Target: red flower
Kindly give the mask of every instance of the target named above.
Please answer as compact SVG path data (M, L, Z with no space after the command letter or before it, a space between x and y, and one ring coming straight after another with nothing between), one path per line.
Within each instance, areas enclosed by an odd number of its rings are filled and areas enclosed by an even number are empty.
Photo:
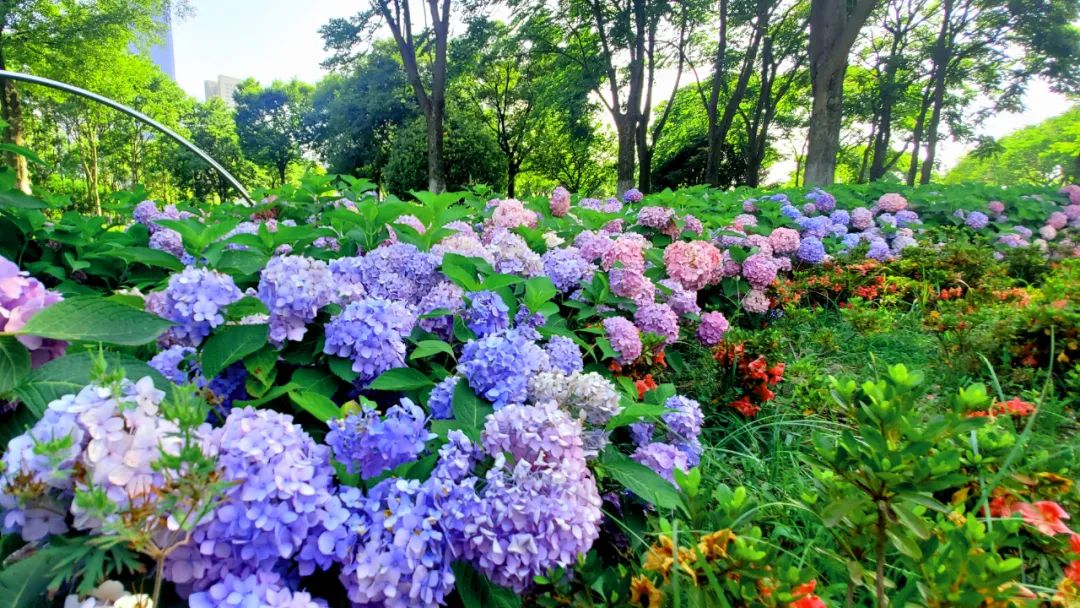
M814 594L816 586L816 579L795 587L797 588L793 589L793 596L799 598L789 604L789 608L826 608L826 605L820 597Z
M657 384L652 377L651 374L646 374L645 377L639 380L635 381L635 386L638 392L639 400L643 398L644 394L649 391L657 388Z
M747 417L752 417L761 410L760 406L753 404L750 400L748 396L745 395L739 399L728 404L728 405L736 410L741 414Z
M1080 560L1073 560L1064 570L1064 576L1075 584L1080 586Z
M1025 522L1033 526L1045 535L1052 536L1062 533L1072 533L1063 521L1071 518L1058 503L1051 501L1037 501L1031 504L1025 503L1018 503L1012 512L1021 514Z
M769 389L767 384L763 383L754 387L751 391L754 396L757 397L758 401L765 402L772 400L775 396L775 393Z
M782 381L785 368L785 363L778 363L778 364L767 370L768 380L767 380L770 385L774 385Z
M1074 554L1080 555L1080 535L1073 533L1070 538L1070 549Z
M994 407L1000 413L1017 416L1026 416L1032 414L1035 410L1034 405L1028 402L1023 401L1018 398L1014 398L1008 401L996 403Z

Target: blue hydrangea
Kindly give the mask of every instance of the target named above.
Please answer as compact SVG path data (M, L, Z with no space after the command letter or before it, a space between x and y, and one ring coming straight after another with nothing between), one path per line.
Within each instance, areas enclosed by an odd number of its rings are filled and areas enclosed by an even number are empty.
M406 349L404 339L411 331L415 323L415 317L404 305L378 298L367 298L350 304L328 322L325 327L324 353L353 360L352 370L359 374L357 382L365 385L387 370L405 365Z
M781 214L788 218L793 220L797 220L803 217L802 212L797 208L789 204L784 204L780 210Z
M688 472L690 467L687 454L672 444L660 442L654 442L639 446L631 456L632 459L649 467L666 480L674 484L674 470L678 469L684 473Z
M521 305L515 314L514 325L517 330L520 334L528 339L535 341L541 338L538 329L546 323L546 319L542 313L530 313L527 307Z
M478 336L482 337L508 329L510 324L509 309L500 295L492 291L486 291L468 293L468 303L462 315L465 325Z
M970 211L967 215L964 221L968 227L974 230L980 230L986 227L989 223L989 219L987 215L978 211Z
M222 420L234 401L247 399L248 395L246 390L245 381L248 374L243 362L237 362L229 366L208 382L194 360L195 348L174 345L160 352L148 361L148 365L159 372L170 381L178 385L193 383L200 389L202 395L212 407L217 416Z
M288 340L301 341L306 333L306 325L317 316L319 309L333 301L335 297L335 280L325 262L302 256L274 256L261 271L257 297L269 308L269 339L277 345Z
M644 197L643 193L639 190L635 188L631 188L623 194L623 200L628 204L636 203L641 201Z
M167 379L175 384L184 384L190 381L191 361L195 352L195 348L179 345L174 345L161 351L148 361L148 365L160 373Z
M309 593L291 590L277 573L259 571L242 576L226 573L221 580L217 581L206 590L193 593L188 600L190 608L324 608L328 605L322 600L313 599Z
M582 371L584 367L581 349L573 340L567 337L555 335L550 337L544 347L552 368L567 375Z
M699 438L704 418L700 404L695 400L676 395L671 397L665 402L665 406L669 411L663 414L662 418L669 431L669 438L673 443L677 440L690 441Z
M465 344L459 363L459 371L466 379L469 385L478 395L494 404L497 409L511 403L520 403L526 399L529 377L548 365L546 355L543 350L516 330L509 330L502 334L491 335Z
M362 257L343 257L329 261L329 269L333 278L336 295L336 301L344 305L355 299L366 297L366 291L363 285L361 274Z
M922 223L917 213L910 210L905 209L895 213L896 225L900 227L904 227Z
M181 235L173 229L159 229L150 236L148 243L149 248L164 251L173 255L178 258L182 258L186 253L184 249Z
M451 375L439 382L432 390L428 398L428 410L432 419L453 419L453 396L455 388L461 376Z
M405 243L396 243L376 248L364 255L359 266L360 277L368 295L402 303L410 307L415 307L420 301L442 278L436 258L429 253L421 252L413 245Z
M382 418L372 405L365 406L361 412L328 422L330 429L326 436L326 442L333 450L336 459L344 465L349 473L359 473L363 479L370 479L401 464L415 460L424 449L427 441L435 437L427 428L427 419L422 409L408 399L402 399L401 403L390 407Z
M813 190L806 194L806 199L810 201L815 205L816 209L819 213L827 214L833 211L836 206L836 199L830 194L818 188L814 188Z
M174 343L196 347L217 327L224 323L223 308L241 299L243 295L230 276L220 272L201 268L189 267L171 276L161 298L156 312L177 325L168 330L166 340Z
M581 283L590 281L597 267L585 259L578 248L572 246L563 248L554 248L547 251L542 257L544 272L552 281L560 292L567 293L581 286Z
M802 227L802 234L803 238L812 237L820 239L826 237L831 233L833 224L829 217L826 216L803 217L795 221Z
M419 326L426 331L433 333L445 340L449 340L453 333L454 315L462 312L465 306L464 295L464 290L455 284L448 281L439 281L421 300L416 310L421 317L436 310L443 309L450 312L446 315L428 318L420 318L418 322Z
M870 240L869 248L866 257L880 261L884 261L891 257L891 251L886 240L879 237L877 237Z
M831 221L835 224L840 224L846 226L850 225L850 215L848 211L840 209L837 209L829 215Z
M820 239L813 237L804 237L801 241L797 256L800 261L812 264L818 264L823 262L826 254L824 246Z

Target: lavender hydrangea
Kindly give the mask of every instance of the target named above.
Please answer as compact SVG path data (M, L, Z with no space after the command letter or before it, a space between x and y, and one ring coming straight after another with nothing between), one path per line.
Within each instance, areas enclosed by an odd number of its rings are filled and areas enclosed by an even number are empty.
M416 306L420 301L442 278L438 270L438 260L431 254L419 251L413 244L397 243L376 248L364 255L359 267L361 280L368 295L404 304L410 307Z
M544 347L552 368L568 375L573 373L582 371L584 367L583 359L580 347L571 338L556 335L549 338Z
M874 215L872 211L864 207L858 207L850 211L850 227L855 230L866 230L873 226L874 222Z
M836 201L835 197L819 188L814 188L812 191L806 194L806 199L812 202L815 206L817 212L824 214L828 214L836 208Z
M746 258L743 263L742 268L742 274L753 287L760 289L764 289L771 285L776 278L778 269L771 256L760 253L757 253Z
M542 257L544 273L550 278L559 291L566 293L580 287L581 283L590 281L596 269L595 265L586 260L581 251L576 246L561 248L554 248L547 251Z
M188 598L189 608L250 608L255 606L269 608L324 608L328 605L324 601L313 599L309 593L291 590L277 573L259 571L242 576L238 576L230 572L206 590L194 593Z
M547 357L543 350L516 330L509 330L501 334L497 334L471 341L465 345L458 366L459 371L466 379L470 387L481 397L493 403L496 410L510 403L520 403L527 397L528 377L547 366Z
M796 256L802 262L813 264L819 264L823 262L826 255L824 245L820 239L813 237L805 237L801 240L799 249Z
M432 419L453 419L453 397L455 389L461 377L456 375L451 375L436 384L429 395L427 405L429 413Z
M287 340L300 341L306 333L306 324L314 320L320 308L332 302L336 295L336 281L325 262L302 256L274 256L261 271L257 297L269 308L269 336L272 343L281 344Z
M542 274L543 264L539 255L531 249L522 237L505 229L497 229L492 234L487 249L494 261L493 266L498 273L530 277Z
M406 349L404 339L415 325L415 317L403 304L378 298L368 298L350 304L328 322L325 329L326 337L323 352L353 360L352 370L359 374L358 382L366 384L388 369L404 366Z
M631 456L632 459L650 468L666 480L674 484L674 470L677 469L684 473L688 472L690 467L686 453L671 444L660 442L653 442L638 447Z
M243 295L230 276L220 272L203 268L187 267L182 271L171 276L161 298L159 315L177 324L167 331L168 339L173 342L196 347L217 327L224 324L223 308L241 299Z
M703 314L699 325L696 334L700 342L707 346L714 346L722 342L724 337L730 326L728 321L722 312L711 311Z
M326 436L326 443L332 448L335 458L344 465L349 473L359 473L363 479L370 479L401 464L415 460L423 451L427 441L436 436L426 429L427 419L422 409L408 399L402 399L401 403L390 407L382 419L372 405L365 406L361 412L328 422L330 429Z
M678 339L678 318L674 311L667 304L648 303L639 305L634 315L634 324L642 331L651 333L662 337L667 345L673 343Z
M989 222L989 218L984 213L977 211L970 211L964 220L965 224L970 228L974 230L980 230L986 227Z
M424 330L435 334L445 340L452 336L454 315L463 312L465 305L464 290L452 282L446 281L439 281L420 301L416 310L421 317L418 322L419 326ZM446 310L448 314L435 317L423 318L423 316L439 309Z
M16 264L0 255L0 331L13 333L19 330L39 311L50 306L63 299L60 294L46 289L42 283L25 272L20 270ZM67 346L66 342L29 335L19 335L15 338L30 351L31 366L36 368L53 359L60 357L65 353Z
M664 302L678 315L682 316L700 313L700 307L697 301L699 292L686 289L679 281L670 278L659 281L659 285L665 288L661 293Z
M624 365L630 364L642 354L642 344L639 329L630 321L622 317L609 317L603 321L606 338L618 355L617 361Z
M463 313L462 317L468 328L478 336L482 337L500 332L509 328L510 321L509 316L509 308L498 293L485 290L467 294L468 303Z
M635 188L631 188L623 194L623 198L624 202L628 204L632 204L640 202L644 197L643 193L639 190Z

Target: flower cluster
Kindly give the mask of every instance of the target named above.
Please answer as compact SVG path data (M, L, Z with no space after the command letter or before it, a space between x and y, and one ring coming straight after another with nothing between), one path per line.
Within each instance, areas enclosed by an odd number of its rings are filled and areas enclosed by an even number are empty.
M438 261L434 255L419 251L413 244L397 243L378 247L364 255L358 265L358 273L367 295L403 304L411 308L417 306L420 301L442 278L438 270Z
M548 366L547 353L516 329L471 341L465 345L458 366L459 371L478 395L493 403L497 409L512 403L522 403L527 395L529 377Z
M224 323L223 308L241 299L243 295L230 276L220 272L203 268L188 267L169 278L168 284L152 311L176 324L163 338L165 342L193 346L197 346L217 327Z
M783 380L785 364L780 362L770 368L764 355L753 358L746 355L744 344L733 344L717 350L714 356L722 365L734 365L742 396L727 404L744 416L749 417L756 415L762 405L775 397L775 393L770 388Z
M554 217L563 217L568 213L571 205L571 195L569 191L561 186L554 189L550 198L550 208L551 212Z
M61 295L48 289L38 280L19 270L18 266L0 255L0 332L15 332L23 327L37 312L63 299ZM19 335L16 339L29 350L32 366L36 368L51 360L61 356L65 353L67 346L66 342L35 336Z
M359 473L363 479L370 479L401 464L415 460L424 449L427 441L436 436L426 430L427 419L422 409L406 398L400 404L390 407L382 419L373 406L364 406L361 412L328 422L330 430L326 436L326 443L332 448L335 458L344 465L349 473Z
M325 262L302 256L274 256L261 271L258 287L258 298L269 308L269 337L272 342L280 344L288 340L301 341L306 333L306 325L316 318L319 309L334 300L337 294L333 275Z
M467 294L468 303L463 312L462 317L468 328L478 336L482 337L500 332L509 328L510 323L508 307L500 295L492 291L485 290Z
M572 291L591 279L597 267L586 259L577 247L570 246L563 248L553 248L547 251L542 257L544 274L548 276L559 290L564 293Z
M326 324L324 353L353 360L352 370L359 374L358 382L364 386L388 369L404 366L406 349L404 339L412 329L416 321L415 317L403 304L378 298L368 298L352 302Z
M680 283L686 290L697 291L718 279L722 260L721 252L712 244L706 241L694 240L696 241L676 241L665 247L664 256L665 267L669 276Z
M617 361L622 364L630 364L641 356L643 348L640 335L640 330L630 321L622 317L608 317L603 323L606 338L618 355Z

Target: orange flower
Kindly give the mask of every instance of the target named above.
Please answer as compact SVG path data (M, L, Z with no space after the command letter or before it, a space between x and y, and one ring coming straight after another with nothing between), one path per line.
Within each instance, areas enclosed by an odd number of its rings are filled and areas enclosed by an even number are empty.
M637 390L639 400L642 399L645 393L656 388L658 386L650 374L646 374L644 378L635 381L635 386Z
M675 564L674 544L669 536L660 536L659 542L652 545L646 554L643 567L646 570L660 573L667 582L671 568ZM689 564L697 560L693 552L688 549L679 547L678 552L679 568L692 578L696 585L697 579L696 571Z
M741 414L748 417L752 417L761 410L760 406L754 404L750 401L748 396L744 395L744 396L728 404L729 406L733 408Z
M1062 533L1072 533L1063 521L1071 518L1058 503L1051 501L1037 501L1033 503L1018 503L1012 512L1021 514L1025 522L1033 526L1045 535L1052 536Z
M816 586L816 578L793 589L793 596L799 598L789 604L789 608L826 608L826 605L820 597L814 594Z
M1070 549L1074 554L1080 555L1080 535L1074 533L1070 537Z
M710 561L722 558L727 558L727 547L730 542L735 536L730 529L725 529L705 535L701 538L698 545L699 550L705 559Z
M1080 585L1080 560L1073 560L1064 570L1064 576L1076 585Z
M1008 401L996 403L994 407L999 413L1003 413L1015 416L1026 416L1032 414L1035 410L1034 405L1028 402L1023 401L1018 398L1014 398Z
M630 591L630 603L634 606L641 608L662 608L664 599L663 593L656 587L650 579L644 576L632 577Z

